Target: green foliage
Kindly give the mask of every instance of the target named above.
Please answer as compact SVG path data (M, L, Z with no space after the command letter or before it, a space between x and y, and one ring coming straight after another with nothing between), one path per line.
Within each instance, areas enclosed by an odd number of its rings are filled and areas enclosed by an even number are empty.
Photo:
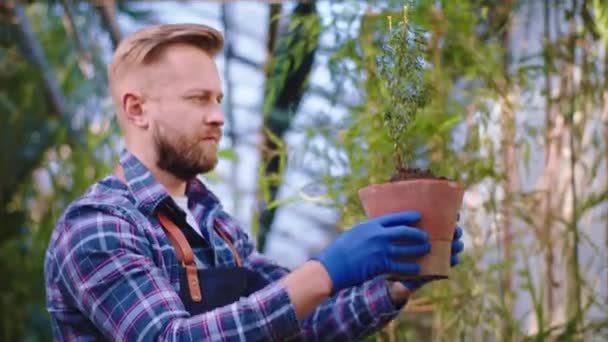
M284 126L289 126L296 108L289 107L289 98L303 93L307 86L308 75L299 84L292 84L290 79L304 64L309 62L310 55L314 53L318 45L318 38L321 30L320 17L316 14L294 14L289 20L286 30L287 34L278 37L277 45L267 67L268 77L265 87L265 96L262 111L265 115L274 115L273 120ZM276 113L276 107L281 108L284 112ZM292 88L287 86L294 86L298 88Z
M46 57L69 103L70 112L85 138L82 144L74 142L68 134L70 122L62 121L46 95L41 71L37 69L10 20L0 22L0 159L3 166L0 170L0 256L4 261L0 266L0 271L5 281L0 292L0 339L4 341L46 341L52 339L45 303L45 292L43 274L43 259L52 229L67 204L80 195L95 181L106 174L115 157L113 143L115 132L109 121L110 114L104 100L107 92L98 85L105 84L103 67L99 55L90 60L94 78L85 73L74 46L63 25L61 14L57 7L38 2L27 6L27 13L36 36L44 48ZM100 33L92 19L89 26L82 27L81 34ZM78 15L91 18L91 8L79 7ZM100 47L91 43L90 50L95 51Z
M308 81L314 62L316 52L318 48L318 40L321 30L320 16L317 12L315 2L303 2L297 4L289 18L286 30L277 37L277 44L268 63L265 97L262 109L264 116L262 132L264 140L261 149L262 160L258 171L258 206L263 210L252 217L252 231L257 237L257 248L261 251L265 250L266 242L274 220L277 206L290 200L276 200L279 188L283 182L287 155L283 138L291 126L300 103L308 87Z
M432 100L419 110L411 121L400 120L410 163L426 166L434 172L458 181L467 186L467 196L473 204L465 204L459 224L466 229L466 251L460 266L452 270L450 280L432 283L416 294L410 305L412 310L417 309L416 301L421 300L433 307L427 311L405 311L394 324L368 340L386 341L521 340L583 340L608 334L608 321L593 316L592 312L607 312L606 300L595 292L606 282L605 274L597 280L598 265L605 265L607 247L583 234L590 224L601 227L606 225L606 192L604 182L597 181L606 169L606 146L608 139L599 129L603 105L600 101L605 80L598 80L605 61L596 61L604 49L587 36L590 27L576 28L573 40L563 31L535 55L526 55L519 39L505 45L505 33L511 24L516 32L526 25L515 19L510 25L499 16L522 18L537 7L525 2L513 2L504 13L506 3L481 1L421 1L416 2L408 17L412 26L424 34L422 79L434 88ZM341 215L340 226L348 227L365 217L358 198L358 190L372 183L385 182L398 162L393 157L392 133L386 129L383 115L385 107L396 108L398 103L390 102L405 93L394 83L387 87L378 60L389 51L384 44L395 32L387 29L386 17L399 18L401 8L387 6L385 2L372 2L360 18L359 30L341 43L330 59L330 68L338 93L344 92L343 83L351 86L362 101L349 105L349 115L335 127L316 130L332 147L315 155L327 165L321 178L331 204ZM580 317L560 314L569 304L563 299L566 285L574 282L568 277L548 281L547 268L552 267L557 274L568 267L564 258L573 248L570 236L573 229L580 230L579 248L586 250L587 262L595 264L591 269L580 260L582 305ZM503 159L501 141L505 128L513 129L516 176L520 183L507 203L504 198L504 181L508 171ZM501 227L506 203L514 207L511 217L511 259L505 259ZM573 168L576 172L577 202L571 208L570 157L574 153ZM570 13L569 5L547 1L551 12L558 16ZM547 175L547 155L556 153L556 173ZM503 123L503 105L514 112L515 122ZM546 103L552 104L551 117L537 119ZM514 311L513 303L531 302L526 312ZM576 142L564 153L559 150L567 147L570 133ZM554 82L551 91L544 89L546 78ZM550 288L553 292L553 308L547 307ZM554 262L547 266L548 250L552 250ZM504 284L508 274L512 274L510 289ZM549 202L546 212L541 203L547 198ZM555 127L564 122L568 125L560 131ZM506 91L502 83L506 78L510 84ZM543 17L534 12L533 21ZM575 51L573 60L569 52L573 46ZM550 141L558 139L559 143L553 147ZM593 12L601 17L606 10Z
M592 5L591 3L590 8L592 6L595 17L595 27L598 33L599 33L603 40L608 42L608 5L605 1L599 0L593 0Z

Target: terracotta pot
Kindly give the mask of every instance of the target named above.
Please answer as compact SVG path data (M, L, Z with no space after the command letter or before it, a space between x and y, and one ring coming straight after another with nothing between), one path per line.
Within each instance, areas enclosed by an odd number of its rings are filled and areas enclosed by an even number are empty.
M359 190L358 194L366 214L370 218L390 213L408 210L416 210L422 214L421 220L413 224L429 233L429 241L431 245L431 252L425 256L417 259L421 267L421 272L418 276L410 277L395 275L390 275L391 278L406 279L441 279L449 277L451 246L459 211L461 207L464 193L464 188L457 183L448 180L430 179L413 179L402 181L371 185Z

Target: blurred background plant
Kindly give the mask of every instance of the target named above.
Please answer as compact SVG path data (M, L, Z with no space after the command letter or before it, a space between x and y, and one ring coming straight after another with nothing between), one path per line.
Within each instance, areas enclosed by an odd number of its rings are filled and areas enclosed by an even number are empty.
M0 340L51 341L44 299L42 260L55 221L69 203L110 170L122 145L106 87L105 65L123 34L152 23L190 21L211 24L225 32L227 47L218 60L225 84L226 133L218 169L204 178L220 194L227 207L251 233L261 251L292 268L323 247L337 233L363 217L356 191L366 184L388 180L394 166L391 141L383 127L381 111L389 99L381 89L377 58L388 35L387 16L399 17L404 1L163 1L4 1L0 1L0 228L0 271L4 280L0 293ZM466 252L450 280L433 283L419 292L395 322L368 339L385 341L432 340L608 340L608 5L604 1L418 0L412 8L411 23L426 34L426 77L437 90L428 106L412 122L408 135L414 163L461 182L467 187L460 223L465 229Z

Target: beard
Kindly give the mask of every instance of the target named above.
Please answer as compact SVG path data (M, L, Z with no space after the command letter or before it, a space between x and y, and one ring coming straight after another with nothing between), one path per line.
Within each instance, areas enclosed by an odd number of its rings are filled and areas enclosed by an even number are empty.
M218 162L217 149L217 143L200 139L190 140L182 136L175 134L176 138L172 140L162 135L157 129L154 135L154 141L157 154L157 167L170 173L181 180L187 181L202 173L206 173L214 169Z

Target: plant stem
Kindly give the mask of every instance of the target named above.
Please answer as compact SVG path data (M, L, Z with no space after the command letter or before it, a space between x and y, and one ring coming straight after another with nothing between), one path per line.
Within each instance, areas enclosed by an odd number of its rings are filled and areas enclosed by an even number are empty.
M550 67L553 63L550 32L551 29L549 0L544 0L544 31L543 35L544 45L544 66L546 99L545 110L545 176L542 178L546 180L545 186L542 207L544 211L542 225L540 229L544 231L545 251L545 283L547 287L546 297L547 315L550 324L552 319L555 305L554 294L554 261L552 231L551 227L552 219L552 198L553 190L552 180L555 179L557 146L559 139L559 135L554 134L555 127L553 127L554 119L553 102L552 97L553 89L551 80Z
M608 44L605 43L606 45L604 49L604 83L603 102L604 100L603 109L602 121L603 125L603 133L605 160L605 172L608 173ZM608 210L605 211L606 216L605 221L606 221L605 234L605 250L607 258L608 258ZM605 190L608 194L608 175L605 179ZM606 294L605 302L608 306L608 291ZM606 275L606 284L608 284L608 272ZM605 261L608 263L608 259Z
M501 211L502 221L500 226L502 233L502 240L504 251L504 256L508 263L506 271L502 281L502 288L508 312L513 312L512 271L513 256L512 245L512 229L514 210L512 200L517 187L517 163L515 143L515 126L514 111L509 100L511 89L510 85L509 68L511 63L510 48L511 24L510 15L513 3L512 0L503 0L498 8L500 21L506 23L501 36L502 43L505 48L503 60L503 78L499 84L500 99L502 111L500 119L501 133L501 148L502 162L505 174L504 187L504 199ZM503 338L510 339L509 330L506 325L504 328L505 334Z
M399 144L395 144L394 147L394 154L396 163L395 168L397 171L406 169L406 162L403 157L403 152Z
M605 169L608 173L608 75L605 75L605 78L607 85L605 85L604 94L604 108L602 122L603 120L603 133L605 153ZM605 242L606 254L608 258L608 209L605 214L606 214ZM606 73L608 73L608 51L606 51L605 63ZM605 177L605 191L608 192L608 177ZM608 306L608 294L607 292L605 301ZM607 273L606 284L608 284L608 275ZM608 264L608 259L606 261Z
M569 97L569 112L567 116L567 124L569 125L570 171L570 189L572 198L571 203L571 216L569 224L569 228L571 239L571 243L568 260L570 275L568 283L568 297L570 302L568 306L570 313L569 318L574 320L574 326L575 330L580 329L582 316L581 297L581 280L579 266L579 253L578 248L580 241L579 233L577 228L578 218L577 206L576 165L577 161L575 147L575 140L576 132L574 120L576 102L576 93L574 81L576 44L576 30L575 15L578 5L578 0L572 0L572 19L570 20L569 39L568 43L571 73L569 83L570 92Z

